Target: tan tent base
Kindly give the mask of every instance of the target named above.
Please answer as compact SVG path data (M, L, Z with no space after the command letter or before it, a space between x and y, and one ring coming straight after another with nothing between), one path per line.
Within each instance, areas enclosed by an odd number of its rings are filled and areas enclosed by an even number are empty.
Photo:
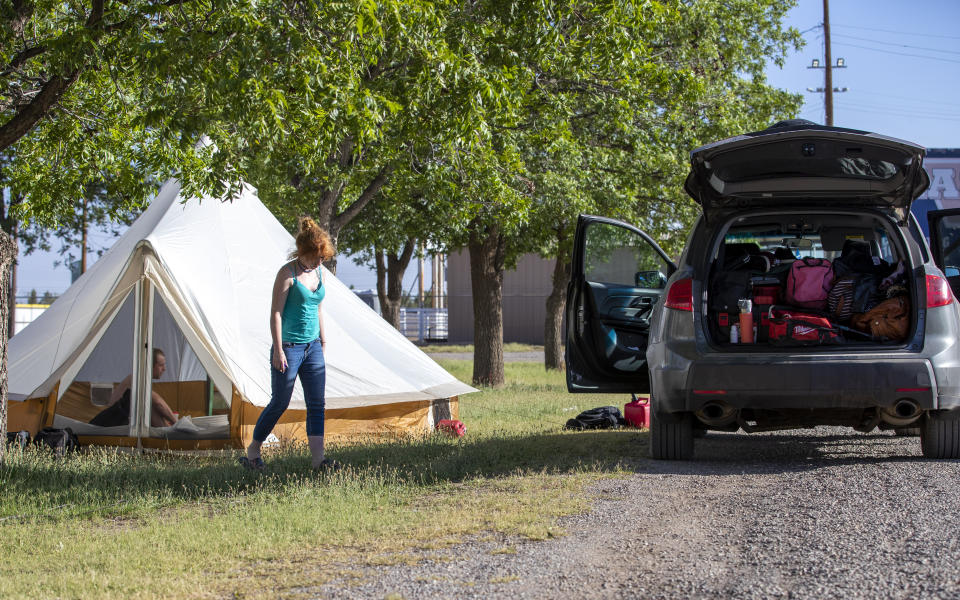
M171 440L155 438L140 438L140 447L149 449L172 450L214 450L231 448L235 447L232 439L199 440ZM82 446L100 446L136 448L138 442L137 438L118 436L81 436L77 437Z
M25 430L29 432L33 438L39 430L43 428L44 405L46 402L46 398L35 398L21 402L13 401L8 402L7 413L8 422L6 430L15 432Z
M325 414L325 437L330 441L349 442L404 438L430 434L437 421L444 418L458 418L458 396L447 399L394 403L352 408L327 410ZM230 416L230 438L202 440L170 440L158 438L139 438L124 436L78 436L81 445L88 445L176 450L208 450L246 447L252 439L253 430L262 409L244 400L235 392ZM26 401L9 403L8 426L9 431L28 430L32 436L49 423L45 422L47 398L36 398ZM277 444L306 443L305 417L306 410L287 410L273 431ZM52 424L52 413L48 421Z

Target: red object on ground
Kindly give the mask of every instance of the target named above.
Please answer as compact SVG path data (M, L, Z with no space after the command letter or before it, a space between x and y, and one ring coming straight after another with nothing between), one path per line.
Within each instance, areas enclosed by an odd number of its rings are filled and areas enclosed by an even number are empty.
M436 430L445 433L450 436L459 438L464 436L466 432L465 424L459 420L449 419L442 419L436 425Z
M624 417L627 422L633 426L639 428L649 428L650 420L650 406L648 397L638 398L634 396L632 401L626 404L624 410Z

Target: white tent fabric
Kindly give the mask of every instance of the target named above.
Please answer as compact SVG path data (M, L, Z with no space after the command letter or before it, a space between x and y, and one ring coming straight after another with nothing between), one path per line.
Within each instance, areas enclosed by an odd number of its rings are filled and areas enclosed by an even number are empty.
M185 337L154 335L153 345L173 352L180 380L205 371L228 399L231 382L248 402L263 407L270 401L270 357L269 309L273 280L294 247L293 238L257 198L255 189L245 185L241 195L228 203L212 197L184 199L177 180L166 181L147 210L110 249L49 308L9 342L9 396L14 400L47 396L60 381L60 396L73 380L118 381L130 373L137 281L148 280L156 294L152 306L154 332L180 330ZM323 304L327 354L327 407L331 409L450 397L476 391L450 375L379 316L328 271L323 272L327 292ZM290 408L305 408L299 383Z

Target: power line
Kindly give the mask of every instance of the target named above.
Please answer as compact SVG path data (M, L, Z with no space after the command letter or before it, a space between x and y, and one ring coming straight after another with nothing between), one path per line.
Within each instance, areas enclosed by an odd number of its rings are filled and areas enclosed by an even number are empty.
M903 56L914 57L953 63L960 63L960 60L956 60L940 57L922 55L898 52L865 46L847 43L848 42L837 42L837 45L859 48L879 52Z
M951 109L957 107L957 101L940 101L932 100L922 97L911 97L901 96L885 93L887 92L878 92L870 90L863 90L858 88L855 92L867 94L873 97L885 97L909 101L914 104L935 104L950 107Z
M844 103L840 105L846 110L857 112L865 112L893 116L935 120L944 121L953 121L960 122L960 117L949 117L911 113L908 114L903 111L899 111L894 109L884 109L864 107L859 105L853 105Z
M946 111L934 109L925 109L913 107L907 107L900 105L892 105L888 103L881 103L873 102L868 98L853 97L844 99L849 103L881 109L899 111L904 114L922 114L930 116L940 116L946 118L955 118L960 116L956 111Z
M856 36L851 36L843 34L834 34L835 37L840 37L868 42L877 44L921 50L938 52L951 54L960 55L960 51L955 51L933 48L916 46L904 44L900 44L878 40L870 38L864 38Z
M869 31L887 33L893 33L902 35L926 37L960 40L960 36L953 36L936 34L922 33L913 33L893 30L879 29L859 26L845 25L834 25L843 28L857 29Z

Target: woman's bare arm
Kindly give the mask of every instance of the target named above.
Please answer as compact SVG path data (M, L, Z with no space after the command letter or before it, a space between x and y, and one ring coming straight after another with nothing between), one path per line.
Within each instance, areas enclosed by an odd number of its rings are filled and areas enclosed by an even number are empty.
M282 313L290 287L295 283L293 277L290 273L288 265L284 265L278 272L274 283L272 297L270 316L270 328L273 344L273 350L272 363L274 368L282 372L286 371L286 360L282 350Z
M318 316L319 336L321 343L321 347L325 350L326 342L326 338L324 326L324 322L322 308L322 300L318 305ZM323 273L320 269L320 285L324 285L323 278Z

